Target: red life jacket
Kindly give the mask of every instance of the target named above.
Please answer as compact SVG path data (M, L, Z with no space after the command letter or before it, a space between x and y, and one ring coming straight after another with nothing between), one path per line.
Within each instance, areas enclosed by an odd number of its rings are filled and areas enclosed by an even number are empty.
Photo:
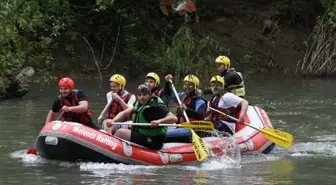
M156 87L158 88L154 88L152 92L152 96L157 96L161 98L162 98L163 93L163 89L160 87Z
M111 100L113 101L110 107L109 106L109 111L106 117L108 119L112 119L120 112L124 110L120 104L121 103L115 102L117 101ZM131 93L127 92L126 91L126 95L125 95L120 98L127 104L132 95ZM129 117L127 120L131 120Z
M186 105L187 108L193 110L195 109L195 106L196 100L200 99L204 99L200 96L196 95L191 96L187 96L186 93L182 98L181 103L185 105ZM177 115L178 119L178 123L182 123L186 122L184 115L181 111L177 110L178 114ZM193 117L192 115L188 115L188 112L187 115L190 121L200 120L201 119L197 117ZM204 101L206 102L205 99Z
M240 105L236 107L226 108L228 109L223 108L219 108L218 105L221 97L215 96L213 97L212 97L209 103L209 106L217 110L227 114L233 117L237 118L237 114L238 114L241 108L241 106ZM230 119L222 114L220 114L214 111L210 111L211 119L212 122L218 121L218 120L222 121L235 122L235 121ZM207 116L209 116L208 114Z
M88 111L84 113L66 112L63 113L63 117L65 121L69 121L81 123L85 125L87 125L92 121L93 113L91 109L88 109ZM59 94L60 106L63 107L64 105L69 107L74 106L78 106L79 104L79 102L77 94L78 90L74 90L72 93L72 98L70 103L66 98L65 98L60 95Z

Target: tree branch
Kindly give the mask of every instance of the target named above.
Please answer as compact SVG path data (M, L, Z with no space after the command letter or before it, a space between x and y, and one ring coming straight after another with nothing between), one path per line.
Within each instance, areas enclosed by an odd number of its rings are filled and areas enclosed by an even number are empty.
M97 68L98 72L100 76L101 82L103 81L102 75L100 69L98 61L96 59L94 51L90 44L84 36L83 38L86 42L90 48L94 59L95 64Z

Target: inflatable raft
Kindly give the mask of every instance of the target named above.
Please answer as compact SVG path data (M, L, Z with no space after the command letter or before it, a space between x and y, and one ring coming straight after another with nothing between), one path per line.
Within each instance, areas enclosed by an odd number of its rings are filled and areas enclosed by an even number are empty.
M139 145L111 136L78 123L72 122L52 121L44 126L39 135L36 144L37 154L43 158L70 161L76 161L80 160L87 161L113 163L138 164L147 165L162 165L183 164L197 161L192 143L165 143L161 150L157 151L148 149ZM265 138L258 131L242 125L238 125L236 135L233 137L236 142L230 142L231 138L211 137L202 138L209 149L211 156L233 156L238 154L237 150L244 153L253 152L262 152L267 153L272 149L273 144ZM246 122L258 128L272 128L271 122L263 109L253 106L249 106L247 117L245 118Z
M245 125L240 124L236 124L236 132L234 135L234 137L239 146L240 149L242 153L259 152L267 154L268 153L274 148L274 143L265 138L261 132ZM261 107L249 105L248 108L247 113L244 118L245 122L252 126L256 128L262 129L267 128L274 128L268 116L264 110Z

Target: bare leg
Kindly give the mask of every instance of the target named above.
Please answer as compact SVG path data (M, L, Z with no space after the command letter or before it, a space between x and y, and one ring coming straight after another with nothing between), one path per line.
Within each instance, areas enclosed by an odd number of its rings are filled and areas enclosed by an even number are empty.
M118 129L114 135L115 136L123 139L126 140L130 141L131 137L131 131L130 129L120 128L122 129Z
M107 125L106 124L104 130L110 135L112 135L112 131L113 131L115 126L113 125L110 127Z

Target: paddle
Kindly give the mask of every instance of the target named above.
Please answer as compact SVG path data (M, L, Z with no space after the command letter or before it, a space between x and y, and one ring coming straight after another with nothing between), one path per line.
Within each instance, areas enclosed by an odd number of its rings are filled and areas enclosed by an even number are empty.
M32 154L37 155L37 151L35 147L28 149L26 153L27 154ZM55 120L59 120L63 114L65 112L61 112L57 117Z
M293 136L290 134L283 131L278 130L271 128L267 128L259 129L255 127L244 122L243 124L249 127L259 131L264 135L264 137L268 139L274 143L285 148L290 148L290 147L292 144L293 140ZM229 118L235 121L238 121L238 119L228 115L211 107L207 107L211 110L228 117Z
M112 105L113 101L113 97L112 96L110 102L108 102L101 113L101 115L100 115L97 121L98 121L98 124L100 124L105 117L106 115L106 113L111 105ZM100 118L101 116L101 119L99 119Z
M193 129L190 129L192 134L192 142L193 144L194 152L198 161L203 161L208 156L209 152L207 147L201 138L195 133ZM179 105L181 106L182 104L180 99L178 95L174 85L172 81L170 80L168 81L171 83L172 87L173 90ZM186 121L190 123L189 119L185 111L183 109L183 114L186 120Z
M214 125L209 121L191 121L189 122L185 122L181 124L167 124L161 123L157 126L177 127L192 129L197 131L214 132L215 130ZM145 126L151 126L151 124L149 123L141 123L123 122L112 122L112 119L106 119L105 121L104 119L103 125L106 124L106 125L111 124L126 125Z

